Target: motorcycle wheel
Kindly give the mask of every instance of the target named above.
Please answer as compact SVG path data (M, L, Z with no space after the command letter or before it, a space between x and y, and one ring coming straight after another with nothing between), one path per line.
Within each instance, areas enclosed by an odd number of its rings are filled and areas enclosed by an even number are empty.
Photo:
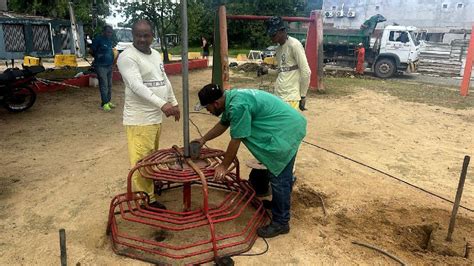
M3 103L5 107L8 111L16 113L24 111L30 108L35 103L36 99L36 92L31 88L27 86L20 87L14 88L10 91L4 96Z

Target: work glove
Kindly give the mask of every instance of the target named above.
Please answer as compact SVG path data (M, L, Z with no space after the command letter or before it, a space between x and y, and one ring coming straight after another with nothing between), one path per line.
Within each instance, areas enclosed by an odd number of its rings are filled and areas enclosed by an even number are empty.
M300 101L299 102L299 109L302 111L308 110L305 108L306 101L306 97L302 96Z
M262 76L266 74L268 74L268 68L264 66L260 65L259 65L257 69L257 77Z

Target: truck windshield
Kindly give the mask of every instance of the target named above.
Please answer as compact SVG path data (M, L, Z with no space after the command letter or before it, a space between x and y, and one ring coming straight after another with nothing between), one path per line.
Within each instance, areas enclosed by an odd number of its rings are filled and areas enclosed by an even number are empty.
M413 41L415 45L416 46L420 45L420 43L418 39L415 35L413 31L409 31L410 36Z
M133 41L133 37L131 29L116 29L115 32L116 37L118 42L131 42Z

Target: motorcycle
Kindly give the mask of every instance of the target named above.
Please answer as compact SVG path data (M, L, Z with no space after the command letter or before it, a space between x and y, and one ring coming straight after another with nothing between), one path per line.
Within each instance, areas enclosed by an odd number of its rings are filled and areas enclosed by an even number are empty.
M9 112L21 112L30 108L36 102L36 91L31 87L35 86L36 74L43 72L46 69L42 66L36 66L26 67L25 65L24 69L12 68L6 69L0 76L0 102Z

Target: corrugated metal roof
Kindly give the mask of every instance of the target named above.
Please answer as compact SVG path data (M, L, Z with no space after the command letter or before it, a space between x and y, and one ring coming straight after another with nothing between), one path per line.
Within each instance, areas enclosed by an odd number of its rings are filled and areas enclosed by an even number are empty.
M49 18L41 16L36 16L27 14L23 14L10 12L0 12L0 18L11 19L27 19L36 20L40 20L49 21L54 19L50 18Z

